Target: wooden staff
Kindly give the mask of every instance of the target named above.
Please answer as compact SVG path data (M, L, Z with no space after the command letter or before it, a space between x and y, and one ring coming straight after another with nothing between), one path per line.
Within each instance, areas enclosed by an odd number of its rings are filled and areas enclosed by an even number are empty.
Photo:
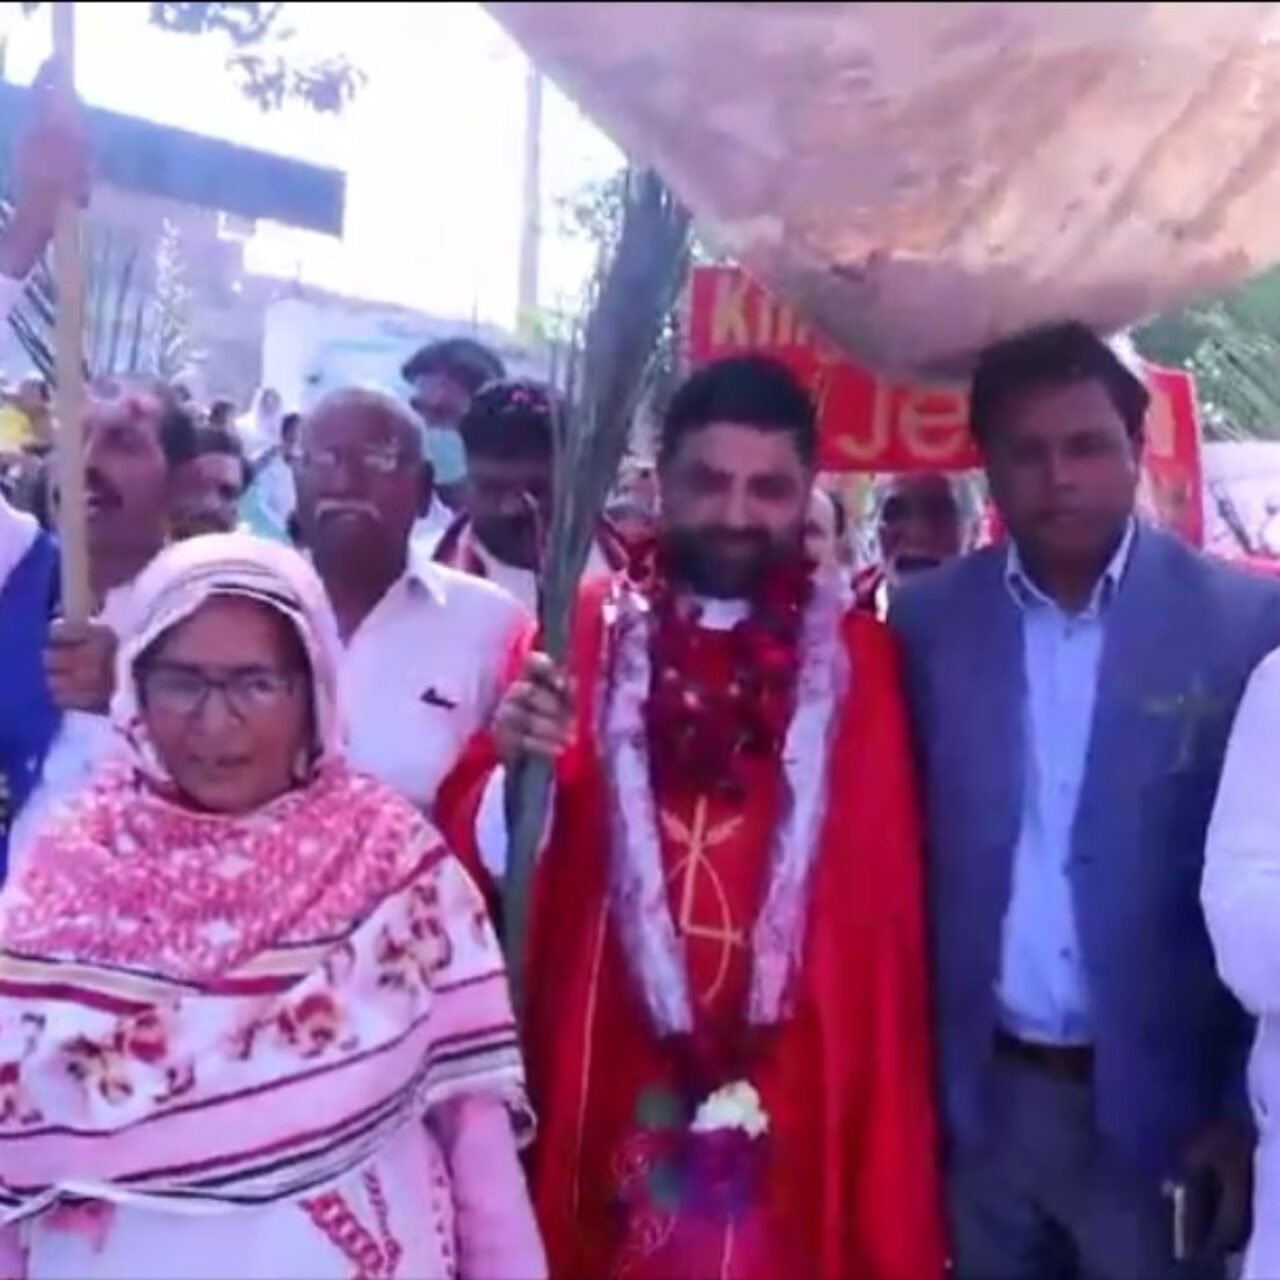
M58 211L54 244L54 276L57 299L56 326L56 453L59 496L58 517L60 543L62 615L73 623L89 621L93 611L89 577L84 454L83 280L80 241L80 212L74 201L64 201ZM55 0L52 7L54 53L60 70L59 93L74 96L75 38L74 6L71 0Z

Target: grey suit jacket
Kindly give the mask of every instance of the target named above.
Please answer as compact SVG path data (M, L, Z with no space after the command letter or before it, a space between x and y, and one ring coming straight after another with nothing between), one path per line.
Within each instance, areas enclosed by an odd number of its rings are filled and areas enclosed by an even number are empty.
M1243 1068L1249 1031L1244 1015L1219 982L1198 901L1204 842L1232 718L1250 672L1280 641L1280 585L1207 559L1165 533L1143 526L1108 614L1091 738L1073 836L1070 872L1094 1024L1098 1124L1120 1152L1144 1168L1163 1173L1197 1127L1244 1105ZM992 1108L990 1061L996 1018L995 987L1024 787L1024 673L1021 616L1005 580L1006 552L992 548L950 564L898 592L890 620L905 646L908 683L925 786L937 1032L945 1116L952 1141L980 1143Z

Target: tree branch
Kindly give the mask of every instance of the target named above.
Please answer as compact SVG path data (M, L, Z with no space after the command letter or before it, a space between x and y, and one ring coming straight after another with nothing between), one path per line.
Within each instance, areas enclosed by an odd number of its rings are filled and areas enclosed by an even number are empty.
M318 113L339 113L356 95L366 81L364 73L341 54L305 63L289 58L287 46L295 32L284 23L284 3L257 3L252 0L157 0L149 6L149 20L155 27L172 33L195 36L217 34L231 44L225 64L237 88L264 111L276 110L289 102L299 102ZM29 15L44 7L36 0L23 0L22 13Z

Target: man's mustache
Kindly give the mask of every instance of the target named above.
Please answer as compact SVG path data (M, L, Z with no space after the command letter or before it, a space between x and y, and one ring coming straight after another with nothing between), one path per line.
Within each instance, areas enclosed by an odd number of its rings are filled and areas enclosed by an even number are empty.
M376 505L368 500L354 499L321 499L316 504L315 515L316 521L322 521L330 517L364 517L378 523L382 523L382 513Z
M765 554L775 549L775 540L767 531L755 529L740 530L712 527L697 535L696 541L718 549L747 550Z

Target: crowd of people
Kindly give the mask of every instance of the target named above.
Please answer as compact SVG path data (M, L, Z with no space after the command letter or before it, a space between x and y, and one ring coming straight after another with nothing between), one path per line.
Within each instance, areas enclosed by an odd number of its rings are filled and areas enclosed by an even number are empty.
M943 476L898 477L876 493L879 570L853 575L844 507L815 485L819 430L811 397L784 366L751 354L691 371L664 411L654 463L629 463L601 523L564 664L539 650L536 589L553 493L554 394L466 338L433 344L404 366L409 397L347 387L293 418L270 392L238 423L230 406L199 413L173 387L99 387L84 417L92 621L60 619L57 535L31 512L0 498L0 853L0 1272L25 1277L372 1277L919 1280L1213 1278L1245 1243L1251 1280L1280 1275L1279 966L1269 947L1280 920L1280 809L1264 743L1280 726L1280 585L1213 561L1136 515L1147 388L1098 334L1066 322L1016 335L982 352L972 378L971 424L1004 536L977 550L965 494ZM533 756L551 760L555 785L534 873L517 1019L502 956L510 773ZM0 256L11 297L70 177L22 189Z

